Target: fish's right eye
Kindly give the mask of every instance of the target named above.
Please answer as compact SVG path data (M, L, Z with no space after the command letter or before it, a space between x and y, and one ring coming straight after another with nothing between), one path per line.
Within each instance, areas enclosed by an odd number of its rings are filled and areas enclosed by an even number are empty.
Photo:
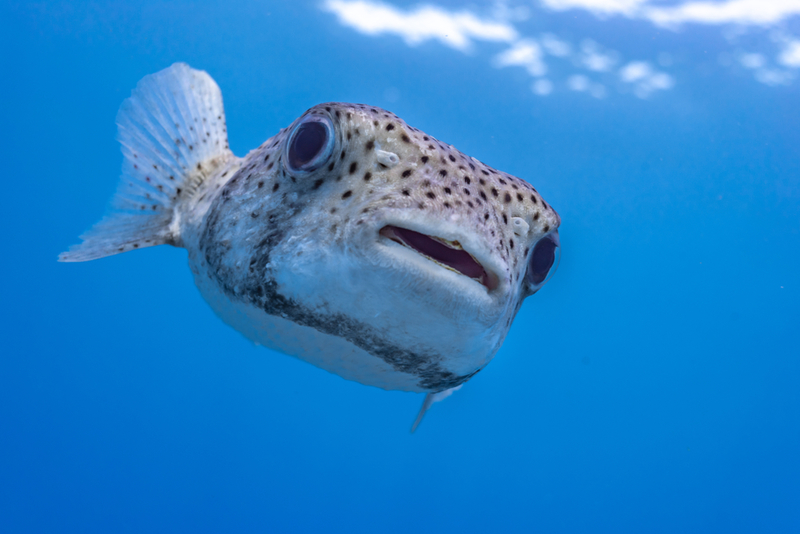
M326 117L310 115L297 125L292 132L286 146L285 158L289 172L310 172L322 166L330 156L333 150L334 139L332 123Z
M531 287L535 290L542 286L554 273L558 265L560 257L560 246L558 232L556 231L541 238L535 245L529 261L527 275L526 277Z

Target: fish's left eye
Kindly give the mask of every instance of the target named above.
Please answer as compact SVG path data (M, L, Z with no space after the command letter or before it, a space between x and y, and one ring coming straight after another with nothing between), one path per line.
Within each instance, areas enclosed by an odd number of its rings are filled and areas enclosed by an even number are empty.
M531 287L535 290L541 287L553 274L558 266L560 258L560 246L558 232L556 231L541 238L535 245L529 261L526 277Z
M308 115L292 131L285 148L285 159L288 170L295 173L310 172L322 166L330 156L333 150L334 140L333 126L327 117L314 115Z

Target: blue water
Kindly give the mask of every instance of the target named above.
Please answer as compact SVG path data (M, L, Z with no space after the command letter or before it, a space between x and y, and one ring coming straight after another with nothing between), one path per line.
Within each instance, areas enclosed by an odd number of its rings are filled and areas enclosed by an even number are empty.
M776 59L800 30L797 16L763 26L690 23L670 30L636 18L534 7L511 16L479 2L467 8L482 20L504 21L518 33L505 41L471 38L467 48L431 38L411 45L397 32L365 33L318 2L0 3L3 199L2 324L0 335L0 532L799 532L800 524L800 70ZM545 288L526 302L496 359L461 390L433 408L416 434L408 434L422 395L384 391L349 382L297 360L254 346L218 319L195 290L184 250L161 246L82 264L58 264L55 257L101 216L116 186L121 158L115 139L115 113L138 80L179 60L211 73L224 93L231 149L242 156L317 102L362 102L388 108L411 124L477 158L531 182L563 217L561 267ZM527 36L541 43L546 32L571 45L571 56L544 55L546 74L519 65L501 67L496 57ZM621 70L634 61L647 62L657 90L623 80ZM582 46L602 49L614 66L592 71L577 59ZM461 10L457 1L434 4L450 14ZM393 3L394 9L408 14L412 4Z

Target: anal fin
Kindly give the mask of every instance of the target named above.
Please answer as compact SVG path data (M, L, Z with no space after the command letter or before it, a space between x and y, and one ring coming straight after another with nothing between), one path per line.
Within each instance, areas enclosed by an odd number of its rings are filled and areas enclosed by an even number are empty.
M434 403L439 402L445 399L461 388L464 384L439 392L426 394L425 398L416 418L410 430L411 434L415 432L427 412Z

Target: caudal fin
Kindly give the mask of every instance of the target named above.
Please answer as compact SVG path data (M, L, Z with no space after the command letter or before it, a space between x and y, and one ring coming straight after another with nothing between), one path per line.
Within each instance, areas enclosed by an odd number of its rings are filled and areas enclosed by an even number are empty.
M118 188L105 217L80 237L84 241L59 256L59 261L70 262L91 260L135 249L164 244L175 244L179 239L179 230L176 218L176 207L182 199L189 198L212 171L232 156L228 146L225 118L220 88L206 72L193 69L183 63L177 63L168 68L143 78L121 107L117 115L118 137L123 153L122 173Z

